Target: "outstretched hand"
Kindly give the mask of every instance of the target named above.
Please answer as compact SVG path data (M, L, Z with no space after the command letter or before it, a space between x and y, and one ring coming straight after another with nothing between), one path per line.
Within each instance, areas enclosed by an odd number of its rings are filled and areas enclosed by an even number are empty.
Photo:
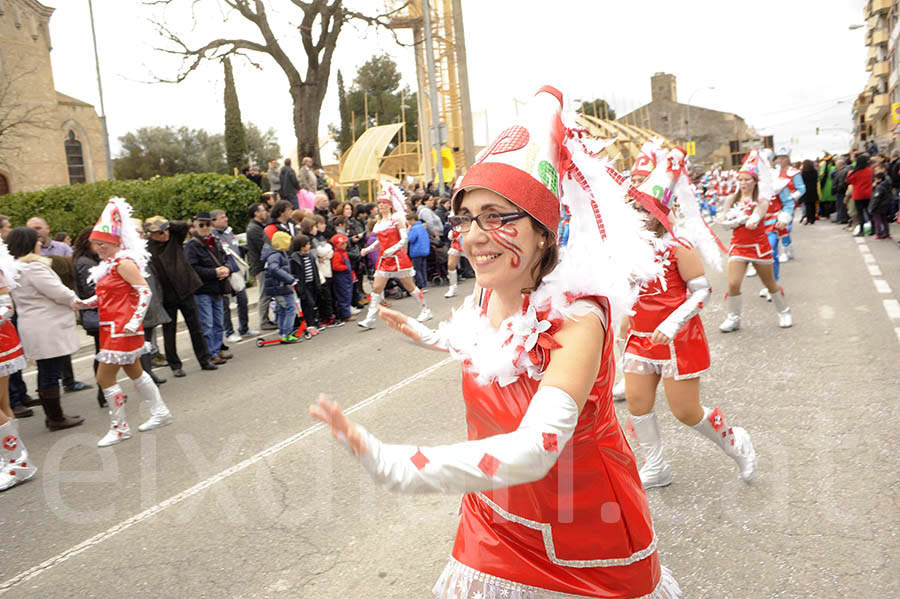
M414 342L420 342L420 336L413 327L409 326L409 317L401 312L392 309L386 308L382 305L379 305L378 310L379 315L383 321L387 323L390 327L401 332Z
M347 419L338 403L328 400L324 394L320 394L316 402L308 408L310 415L329 426L334 437L339 440L345 439L349 448L355 456L360 456L368 450L356 426Z

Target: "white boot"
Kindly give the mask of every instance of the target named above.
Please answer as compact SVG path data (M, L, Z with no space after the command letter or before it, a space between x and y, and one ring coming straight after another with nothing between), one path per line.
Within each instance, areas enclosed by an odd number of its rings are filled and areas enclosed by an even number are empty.
M781 264L785 263L789 261L789 255L786 248L782 245L779 253L777 259Z
M31 478L37 473L37 469L28 459L27 451L19 435L16 420L11 419L0 427L0 461L3 465L0 469L0 492L8 489Z
M733 296L729 295L726 299L726 302L728 313L726 318L720 326L720 331L724 333L735 331L740 328L741 320L741 311L742 297L741 295Z
M760 298L763 298L770 302L772 301L771 295L767 288L766 289L765 287L760 290L759 295Z
M612 390L612 393L614 401L621 401L625 400L626 396L625 389L625 381L623 377L619 382L615 384Z
M107 447L121 442L131 438L132 434L125 418L125 409L126 399L119 384L115 384L102 390L109 407L110 422L110 429L102 439L96 444L100 447Z
M750 277L754 277L757 276L757 272L753 263L749 263L748 267L746 271L746 276Z
M433 314L425 302L423 291L417 288L411 293L417 300L420 306L420 312L416 319L419 322L425 322L433 318Z
M457 270L448 270L449 287L447 291L444 296L446 298L451 298L457 296L458 274Z
M735 460L739 467L741 477L746 483L753 479L756 463L756 455L749 434L742 427L729 427L725 424L724 416L718 408L714 409L704 407L704 416L700 422L692 427L695 430L718 445L722 451Z
M781 328L788 328L792 326L792 317L790 308L787 305L784 296L783 288L780 288L778 292L773 295L772 298L778 317L778 323Z
M791 245L784 246L784 252L788 259L794 259L794 248L793 244L789 244Z
M631 421L640 445L645 461L639 472L641 481L645 489L667 486L672 483L672 474L668 464L663 457L662 446L656 413L652 411L644 416L631 416Z
M171 413L162 399L158 388L148 373L144 372L139 378L133 381L137 390L150 409L150 418L138 427L139 431L144 432L162 427L171 423L173 418Z
M384 298L383 294L372 292L370 296L370 301L368 305L368 311L366 316L364 319L357 322L357 325L365 329L374 329L377 317L377 308L383 300Z

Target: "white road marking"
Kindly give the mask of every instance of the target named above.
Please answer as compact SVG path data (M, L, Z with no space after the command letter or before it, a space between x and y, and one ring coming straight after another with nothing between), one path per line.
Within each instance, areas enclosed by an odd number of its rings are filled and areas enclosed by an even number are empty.
M137 514L37 565L0 584L0 596L15 586L34 578L80 553L109 539L173 506L178 504L219 482L281 451L314 433L325 429L324 424L316 424L201 482ZM428 375L451 362L454 358L448 357L383 390L372 395L344 411L350 414L376 402L404 387Z
M830 305L824 305L819 307L819 314L822 319L829 320L833 319L835 315L835 311Z
M870 253L870 250L868 246L864 244L861 244L857 246L859 250L862 254Z
M857 244L864 244L865 242L864 238L858 237L860 238L854 238Z
M893 299L884 299L883 302L884 307L887 312L889 317L893 320L900 320L900 301Z
M873 277L876 276L882 276L882 272L879 266L868 264L867 267L869 272Z
M892 293L891 288L885 280L881 279L873 279L876 288L879 293L888 294Z
M876 262L875 257L870 253L864 253L863 256L864 262L867 264L875 264Z

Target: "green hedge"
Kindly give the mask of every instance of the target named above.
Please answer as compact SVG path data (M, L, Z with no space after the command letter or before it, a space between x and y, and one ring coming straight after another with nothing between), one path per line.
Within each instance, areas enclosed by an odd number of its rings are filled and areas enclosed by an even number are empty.
M188 220L199 210L224 209L235 232L244 231L249 219L247 209L250 204L260 200L260 189L246 177L208 173L198 174L185 174L141 180L106 181L50 188L34 192L27 192L0 196L0 213L11 217L12 226L24 226L30 217L40 216L46 219L53 232L66 231L74 238L83 227L95 224L110 196L125 197L134 208L135 216L144 219L154 215L162 215L171 220Z

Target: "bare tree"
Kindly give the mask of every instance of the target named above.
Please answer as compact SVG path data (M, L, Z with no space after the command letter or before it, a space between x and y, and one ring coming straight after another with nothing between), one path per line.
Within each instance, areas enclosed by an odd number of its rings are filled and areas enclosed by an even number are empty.
M311 156L317 165L321 164L318 146L318 133L321 107L324 99L330 74L332 57L343 26L353 20L372 26L388 27L390 18L404 9L409 2L382 14L368 15L347 8L342 0L289 0L297 9L301 20L298 29L301 44L306 56L305 70L294 64L273 32L263 0L217 0L225 15L236 14L254 25L260 36L258 40L242 39L215 39L197 47L191 44L160 21L153 21L168 45L159 50L184 58L179 71L173 79L159 79L170 82L181 82L204 61L219 60L228 55L243 56L260 69L254 59L261 53L272 58L286 75L293 106L293 121L299 157ZM186 3L192 0L146 0L144 4L150 6L167 6Z
M45 129L51 126L53 110L45 104L31 103L22 100L20 93L21 88L35 74L35 70L14 69L0 69L0 166L11 169L12 156L20 151L25 140L35 135L35 129Z

